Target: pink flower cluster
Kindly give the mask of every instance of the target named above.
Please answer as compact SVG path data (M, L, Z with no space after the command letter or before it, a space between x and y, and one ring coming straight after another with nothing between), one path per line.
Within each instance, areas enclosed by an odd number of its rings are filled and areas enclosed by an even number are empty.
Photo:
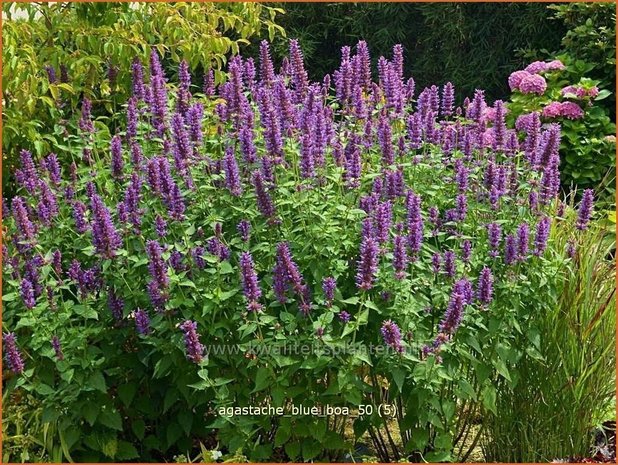
M574 102L552 102L543 108L542 115L547 118L565 117L566 118L575 120L583 117L584 113L582 109L579 105Z
M567 97L574 97L580 100L587 97L593 99L598 96L599 90L597 86L587 89L581 86L576 86L571 85L563 88L561 91L562 96Z
M508 81L511 90L513 91L517 90L523 93L529 94L530 93L534 93L541 95L545 92L547 85L546 80L541 76L536 74L532 74L524 70L517 70L509 76Z
M551 71L561 70L565 69L565 65L559 60L553 60L549 62L536 61L528 65L525 69L528 73L537 74L542 72Z
M555 60L548 62L536 61L527 66L524 70L519 70L514 72L509 76L508 81L511 91L517 90L526 94L534 93L541 95L545 92L547 85L545 78L538 74L543 72L561 70L565 69L565 65L559 60Z

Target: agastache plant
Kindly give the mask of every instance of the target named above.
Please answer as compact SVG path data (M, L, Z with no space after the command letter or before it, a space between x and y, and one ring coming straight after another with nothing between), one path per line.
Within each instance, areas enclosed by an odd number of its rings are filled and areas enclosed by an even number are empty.
M281 399L281 382L311 387L310 398L334 380L341 386L365 386L372 397L384 386L401 384L400 394L415 393L435 374L436 385L422 393L432 400L413 409L436 415L434 405L447 406L455 394L443 379L470 375L459 366L470 361L461 353L481 357L470 341L490 352L519 340L509 322L527 326L545 295L530 284L561 279L583 254L581 238L594 231L593 192L585 191L577 210L560 202L561 145L569 143L557 123L543 124L541 111L517 117L506 102L491 102L481 88L469 96L459 95L452 83L421 86L404 73L405 48L397 45L387 57L375 57L376 71L365 41L341 50L341 62L331 74L313 82L305 65L299 41L292 40L285 60L273 60L268 42L260 43L258 61L232 56L226 73L205 69L203 93L191 83L190 59L174 70L154 46L148 64L132 60L131 90L122 127L94 132L91 102L84 98L73 122L74 162L65 170L60 146L37 163L26 149L15 175L15 194L3 211L5 330L16 332L34 374L25 379L23 359L13 332L4 335L7 365L25 384L48 378L57 363L54 400L68 399L63 411L80 411L86 398L73 403L75 382L66 381L66 366L85 366L104 374L89 376L88 400L95 394L123 416L135 410L123 405L128 384L154 396L167 391L177 401L159 421L167 425L169 412L190 412L205 419L214 399L226 405ZM247 346L286 341L338 346L352 343L381 344L391 349L386 355L371 355L371 367L359 369L362 358L319 356L270 358L270 354L255 355ZM544 93L546 79L530 70L509 77L509 85L522 95ZM242 357L209 352L214 344L242 347ZM412 424L434 439L438 427L414 418ZM245 444L269 440L261 425ZM498 376L490 366L484 389L497 384ZM259 384L239 387L228 381L236 378ZM197 389L201 403L188 404ZM230 426L216 421L216 432ZM95 426L107 437L104 422ZM451 434L451 424L439 435ZM487 360L500 359L493 351Z

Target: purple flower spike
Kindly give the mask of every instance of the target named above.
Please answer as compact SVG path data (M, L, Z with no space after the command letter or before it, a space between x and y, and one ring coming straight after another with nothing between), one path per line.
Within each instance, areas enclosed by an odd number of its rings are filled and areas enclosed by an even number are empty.
M334 299L334 295L336 287L336 282L335 278L331 277L324 278L322 283L322 287L327 303L327 307L332 306L332 302Z
M80 201L73 201L72 204L72 212L73 218L75 222L76 227L76 231L80 234L84 234L89 229L89 225L86 219L87 206Z
M136 331L140 334L145 335L149 334L151 332L150 323L150 319L146 311L141 309L137 309L134 313Z
M505 237L505 243L504 260L505 264L510 265L516 261L517 257L518 246L517 241L517 236L510 234Z
M17 374L21 374L24 369L24 363L20 352L17 346L15 333L5 333L3 337L4 346L5 354L5 359L9 368L13 373Z
M494 279L490 268L484 266L480 275L478 284L477 297L480 302L485 305L489 304L493 298L493 285Z
M518 255L518 259L522 261L526 259L529 249L529 227L527 223L523 223L517 228Z
M148 266L151 277L157 284L160 288L167 288L169 284L169 278L167 275L167 266L162 257L163 250L161 246L157 241L149 240L146 245L146 249L149 260L149 264Z
M581 200L578 212L578 216L576 224L576 228L579 230L585 230L588 228L588 224L592 215L594 199L594 194L592 189L586 189Z
M116 135L111 139L111 166L112 176L117 179L123 178L122 177L124 163L122 153L122 142L120 136Z
M132 89L133 97L138 100L144 100L145 94L143 78L143 69L142 64L138 57L135 57L132 62L131 70L132 72Z
M117 296L111 289L108 294L108 298L107 303L111 313L114 320L118 322L122 320L124 315L124 303L123 299Z
M394 349L401 354L404 350L404 347L402 343L402 339L401 332L397 324L390 320L387 320L383 322L381 329L381 333L385 344Z
M499 254L498 250L502 237L502 231L500 225L496 223L490 223L487 227L488 235L488 239L490 250L490 256L496 258Z
M92 240L97 252L104 258L114 258L116 250L122 245L121 237L114 226L110 212L99 195L93 192L90 198L90 207L92 215Z
M216 89L215 88L215 82L214 71L211 67L205 74L204 76L203 91L206 96L211 97L215 94Z
M262 40L260 43L260 71L259 75L260 79L264 85L269 86L274 82L275 78L275 73L273 63L270 54L270 49L268 41Z
M440 270L441 266L442 257L440 253L434 253L432 257L432 269L434 274L438 274Z
M453 83L447 82L443 88L442 101L442 116L450 116L453 114L454 96L454 88Z
M461 293L453 292L444 315L439 325L439 331L444 334L451 335L455 333L462 321L465 304L465 298Z
M51 340L51 344L54 350L57 359L61 361L64 360L64 355L62 351L61 344L59 338L55 335L54 335Z
M44 159L44 163L45 167L49 174L49 178L52 183L57 186L61 183L61 168L58 159L57 154L51 153Z
M21 237L20 239L28 241L34 239L35 235L35 228L33 224L30 220L26 204L23 198L17 196L13 198L11 206L13 218L15 219L16 225Z
M85 97L82 102L81 112L81 116L79 122L79 126L82 131L88 133L94 133L95 129L94 130L94 125L91 118L91 101Z
M223 160L223 166L225 173L226 186L233 196L239 197L243 191L238 167L232 147L228 147L225 152L225 156Z
M248 242L250 237L251 229L251 225L249 221L245 220L241 220L237 225L237 229L240 234L241 238L244 242Z
M32 282L26 278L24 278L21 283L20 290L21 296L23 301L26 308L31 309L36 306L36 300L35 291Z
M349 322L351 318L351 316L347 311L343 310L338 313L338 316L341 322L345 324Z
M158 236L162 238L166 237L167 231L167 223L164 218L159 215L157 215L155 219L155 230Z
M263 215L269 219L273 220L275 216L275 207L271 198L264 184L264 180L260 171L255 171L252 178L256 192L258 208Z
M296 98L297 102L301 102L304 97L309 84L308 76L304 66L304 62L303 55L298 42L296 39L291 39L289 43L291 76L291 80L297 97Z
M534 255L538 256L542 255L546 248L551 226L551 221L549 217L543 217L539 222L536 228L535 243Z
M456 270L456 254L452 251L446 251L443 255L444 269L445 273L451 278L455 276Z
M461 256L462 260L466 263L468 263L470 259L472 250L472 244L470 240L464 240L462 244L462 251Z
M250 312L261 311L262 305L258 302L262 294L259 284L257 273L256 274L252 255L248 252L242 252L240 259L241 276L245 298L247 299L247 310Z
M199 364L203 359L204 347L199 340L199 335L197 332L197 323L191 320L187 320L179 326L184 334L184 340L186 351L186 355L188 359L197 364Z
M358 288L365 290L371 289L373 287L375 279L375 274L378 269L379 246L378 243L374 238L367 234L362 239L360 250L360 255L358 262L356 280L356 284Z

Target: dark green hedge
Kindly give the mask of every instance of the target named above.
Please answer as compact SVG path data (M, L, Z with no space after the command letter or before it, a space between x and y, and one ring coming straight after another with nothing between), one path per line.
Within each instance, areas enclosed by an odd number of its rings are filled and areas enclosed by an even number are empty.
M528 62L523 55L532 50L558 50L566 30L564 22L548 20L554 13L547 4L531 3L309 3L286 3L280 5L287 13L280 17L280 23L286 30L288 37L296 37L300 39L310 73L314 79L331 72L338 67L341 46L354 44L360 39L367 40L375 61L381 55L390 56L393 44L400 43L405 47L407 75L412 75L419 86L444 83L447 79L453 82L461 95L473 93L475 87L483 86L489 98L504 98L508 95L507 76L514 70ZM280 42L279 47L283 48L287 45Z

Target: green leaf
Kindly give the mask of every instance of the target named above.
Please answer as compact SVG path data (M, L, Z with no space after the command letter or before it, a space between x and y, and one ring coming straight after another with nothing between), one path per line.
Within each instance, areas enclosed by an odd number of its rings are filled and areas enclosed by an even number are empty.
M359 326L364 325L368 323L369 314L369 310L368 309L364 309L357 315L356 322Z
M496 390L493 385L489 384L484 387L481 393L481 397L482 405L488 410L497 415L496 402Z
M284 448L287 455L292 461L298 457L300 452L300 443L298 442L289 442L287 443L286 443Z
M134 383L130 383L119 386L118 391L118 395L120 399L127 408L133 399L137 390L137 385Z
M494 360L493 364L499 374L509 381L511 381L511 379L510 374L505 362L502 359L498 358Z
M166 435L167 443L168 447L174 444L182 435L182 430L179 424L175 422L169 423L166 431Z
M99 371L92 373L87 384L91 387L103 393L107 393L107 389L105 379L103 374Z
M458 387L456 392L458 397L464 400L470 400L468 399L476 400L476 393L472 385L467 380L462 378L458 382Z
M54 394L54 389L48 385L43 383L37 384L37 385L35 389L36 392L43 396L49 396Z
M271 373L269 369L261 366L258 370L256 377L255 386L252 392L253 393L260 391L264 389L272 383L272 378Z
M392 370L392 376L394 381L397 386L398 390L398 392L402 393L406 372L400 368L396 368Z
M117 430L122 430L122 419L120 413L116 410L108 407L104 407L100 412L98 422L110 428Z
M125 461L137 458L140 456L136 448L130 443L126 441L119 441L117 451L115 458L119 460Z
M73 308L76 314L86 319L91 319L98 320L98 315L97 311L93 308L89 306L83 305L75 305Z
M144 440L145 430L145 423L143 420L139 419L140 420L133 421L131 424L131 428L136 437L140 440Z
M428 443L429 441L429 431L424 428L413 428L411 432L411 438L409 442L405 445L405 450L410 452L413 451L423 451Z
M321 444L317 441L312 439L310 440L303 440L302 447L302 455L304 460L306 461L310 460L314 458L319 454L322 449Z
M178 399L178 391L174 388L170 389L168 389L165 396L163 406L163 412L165 413Z
M92 402L88 401L83 405L82 409L82 413L84 418L92 427L95 423L99 413L100 407L96 402Z
M290 424L288 422L287 427L284 427L283 425L279 427L275 436L275 438L274 443L275 447L279 447L287 442L291 436Z
M234 272L234 270L231 264L227 261L224 261L220 263L220 270L221 274L229 274Z
M15 292L16 293L9 293L2 296L2 301L7 302L13 301L17 299L19 295L19 294Z
M118 445L117 438L114 436L108 438L101 443L101 452L107 456L113 459L115 458L118 449Z
M193 416L191 412L187 410L184 410L179 413L177 418L179 423L188 437L190 433L193 421Z
M227 300L237 294L240 291L237 289L232 289L234 290L227 291L220 293L219 298L222 302L223 301Z

